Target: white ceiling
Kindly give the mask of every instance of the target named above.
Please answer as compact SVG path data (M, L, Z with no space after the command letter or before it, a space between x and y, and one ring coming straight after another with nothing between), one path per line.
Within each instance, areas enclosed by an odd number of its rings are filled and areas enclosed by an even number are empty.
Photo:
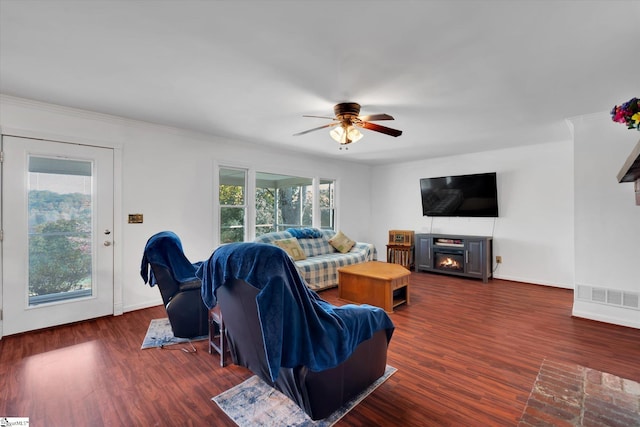
M608 110L640 93L640 1L544 1L461 1L238 1L138 0L126 1L0 0L0 93L238 139L314 155L377 164L569 139L572 135L564 119ZM405 131L398 139L364 129L364 139L342 152L325 129L294 138L293 134L328 122L302 115L332 115L334 104L345 101L362 103L362 114L389 113L397 120L379 123Z

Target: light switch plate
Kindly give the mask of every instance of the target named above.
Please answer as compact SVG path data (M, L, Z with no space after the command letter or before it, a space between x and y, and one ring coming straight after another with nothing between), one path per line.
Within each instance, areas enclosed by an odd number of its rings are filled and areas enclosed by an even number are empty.
M138 224L143 223L143 214L129 214L128 217L128 223L133 224Z

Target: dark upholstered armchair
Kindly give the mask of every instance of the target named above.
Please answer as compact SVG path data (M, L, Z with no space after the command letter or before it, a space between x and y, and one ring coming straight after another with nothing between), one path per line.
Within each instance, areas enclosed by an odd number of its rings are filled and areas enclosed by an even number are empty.
M246 367L267 383L289 397L314 420L325 418L338 409L384 374L386 364L388 344L394 329L393 324L385 312L377 307L348 305L340 307L332 306L306 287L289 256L277 246L258 243L239 243L226 245L217 249L209 260L205 261L197 272L203 283L203 299L208 306L217 303L224 319L229 346L234 363Z
M195 273L199 263L194 265L186 257L183 252L181 241L175 233L168 231L164 231L156 234L149 239L145 247L141 268L141 277L152 286L157 285L160 291L174 336L182 338L191 338L206 335L208 331L208 311L201 298L201 280L196 277Z

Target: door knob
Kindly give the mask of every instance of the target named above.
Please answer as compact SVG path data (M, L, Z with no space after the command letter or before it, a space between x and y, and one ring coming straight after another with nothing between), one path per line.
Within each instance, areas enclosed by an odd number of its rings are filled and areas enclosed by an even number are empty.
M110 241L104 241L104 246L111 246L112 242Z

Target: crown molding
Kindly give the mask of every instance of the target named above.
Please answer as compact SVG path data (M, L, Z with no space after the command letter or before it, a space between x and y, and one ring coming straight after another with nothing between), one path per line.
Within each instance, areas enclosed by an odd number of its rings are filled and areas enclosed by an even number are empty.
M91 119L120 124L130 122L135 122L134 120L112 115L85 110L77 108L64 106L31 99L23 98L4 94L0 94L0 102L21 107L25 107L50 112L75 116L83 118Z
M87 110L55 104L4 94L0 94L0 102L10 105L38 110L57 114L61 114L82 119L98 121L117 126L123 126L141 129L148 129L185 137L208 141L214 138L229 139L217 135L204 133L195 131L157 123L149 122Z

